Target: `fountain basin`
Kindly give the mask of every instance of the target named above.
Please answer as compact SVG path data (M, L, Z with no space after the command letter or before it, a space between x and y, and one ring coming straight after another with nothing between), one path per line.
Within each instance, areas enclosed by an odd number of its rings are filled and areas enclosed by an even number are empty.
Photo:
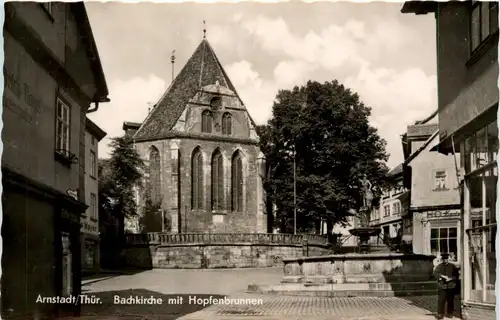
M364 296L433 295L436 291L436 283L433 278L433 264L434 256L397 253L369 253L365 254L353 254L290 258L283 259L284 265L284 277L280 284L259 288L261 292L277 293L292 295L339 296Z
M377 236L381 233L381 229L380 228L370 227L361 227L359 228L355 228L348 231L352 234L351 235L358 237L363 237L365 236L370 237Z

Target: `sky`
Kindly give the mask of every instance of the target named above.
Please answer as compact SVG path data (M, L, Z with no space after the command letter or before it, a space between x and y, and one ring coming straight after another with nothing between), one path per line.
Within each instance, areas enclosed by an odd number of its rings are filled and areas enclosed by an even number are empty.
M412 123L426 117L437 109L435 24L434 15L400 14L402 3L375 2L371 3L328 2L314 3L295 2L277 3L153 3L87 2L86 6L109 89L111 102L99 105L99 111L88 116L109 134L100 143L100 157L109 157L109 138L123 135L122 126L124 121L142 122L148 114L148 109L156 103L172 81L172 67L170 57L174 48L176 57L174 73L179 72L203 38L203 20L206 20L207 38L234 85L250 114L257 124L263 124L270 118L274 99L279 89L290 89L311 80L321 82L337 80L358 94L363 103L372 108L371 123L387 142L387 150L390 155L388 166L393 167L404 161L400 137Z

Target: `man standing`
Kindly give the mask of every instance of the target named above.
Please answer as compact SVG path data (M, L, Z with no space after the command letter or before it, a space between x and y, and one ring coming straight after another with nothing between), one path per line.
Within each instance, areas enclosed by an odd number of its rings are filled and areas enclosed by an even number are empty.
M447 306L446 311L446 318L453 318L454 310L454 299L456 291L458 276L458 267L448 261L449 257L448 253L441 253L442 262L434 269L434 275L438 281L438 311L437 318L442 319L444 315L445 307L445 303Z

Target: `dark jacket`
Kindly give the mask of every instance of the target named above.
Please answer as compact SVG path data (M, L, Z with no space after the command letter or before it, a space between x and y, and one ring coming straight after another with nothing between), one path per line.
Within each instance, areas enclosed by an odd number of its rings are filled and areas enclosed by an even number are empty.
M458 267L451 263L449 263L445 265L444 263L440 263L435 269L434 271L434 275L438 281L438 285L440 289L454 289L456 288L459 275L459 271ZM445 280L441 278L441 274L446 276L451 277L451 281L445 281Z

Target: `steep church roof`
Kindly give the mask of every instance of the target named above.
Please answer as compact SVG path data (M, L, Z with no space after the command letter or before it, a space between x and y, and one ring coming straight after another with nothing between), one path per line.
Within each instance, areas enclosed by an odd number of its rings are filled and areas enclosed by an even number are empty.
M134 140L147 140L160 138L170 132L178 119L182 114L188 103L202 87L215 84L218 80L221 86L225 86L231 90L237 95L236 91L209 43L205 37L198 47L161 98L150 113L134 136Z

